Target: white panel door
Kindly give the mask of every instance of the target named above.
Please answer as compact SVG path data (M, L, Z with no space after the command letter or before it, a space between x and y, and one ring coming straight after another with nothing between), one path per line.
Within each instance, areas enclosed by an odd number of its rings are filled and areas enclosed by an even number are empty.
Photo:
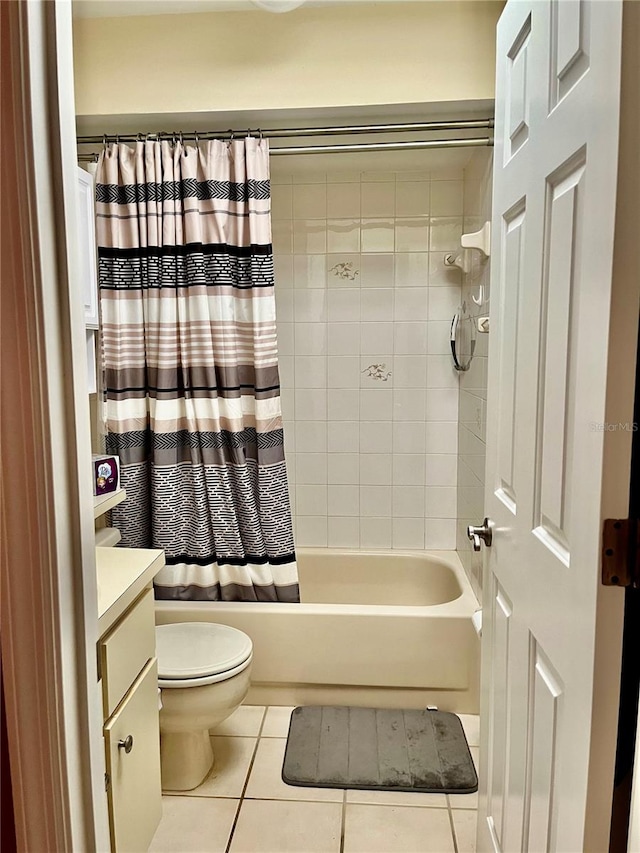
M492 299L486 492L486 513L494 523L492 547L485 551L481 780L477 849L537 853L606 850L606 820L612 780L596 774L592 733L598 650L597 620L603 617L599 579L604 437L593 425L605 422L610 321L618 146L622 4L616 0L509 0L498 25L494 186ZM621 617L622 593L611 589L604 592L613 626ZM615 741L617 695L610 696L609 736ZM605 802L599 813L594 806L599 795ZM620 667L615 655L608 666Z

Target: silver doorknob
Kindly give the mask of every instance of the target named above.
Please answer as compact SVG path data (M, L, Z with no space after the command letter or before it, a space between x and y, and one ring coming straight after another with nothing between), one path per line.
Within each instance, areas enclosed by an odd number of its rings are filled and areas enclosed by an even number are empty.
M489 519L485 517L482 526L469 525L467 528L467 536L472 542L474 552L475 551L480 551L481 547L481 539L487 547L490 547L492 542L492 534L491 523Z
M134 739L132 735L128 735L123 741L122 739L118 741L118 749L124 749L125 754L129 754L132 751L134 743Z

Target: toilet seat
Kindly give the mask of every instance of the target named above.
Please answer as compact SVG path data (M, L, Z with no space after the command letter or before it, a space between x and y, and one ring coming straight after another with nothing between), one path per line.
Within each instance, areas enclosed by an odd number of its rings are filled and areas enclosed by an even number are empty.
M158 663L158 682L160 687L175 688L202 686L227 680L241 672L251 664L253 648L251 639L242 631L225 625L199 622L187 622L156 626L156 643Z

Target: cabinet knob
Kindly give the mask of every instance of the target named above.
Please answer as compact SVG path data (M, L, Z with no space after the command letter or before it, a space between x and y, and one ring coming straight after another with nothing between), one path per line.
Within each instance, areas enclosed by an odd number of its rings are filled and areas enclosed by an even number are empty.
M134 743L134 739L132 735L128 735L123 741L122 739L118 741L118 749L124 749L125 753L128 754L132 751Z

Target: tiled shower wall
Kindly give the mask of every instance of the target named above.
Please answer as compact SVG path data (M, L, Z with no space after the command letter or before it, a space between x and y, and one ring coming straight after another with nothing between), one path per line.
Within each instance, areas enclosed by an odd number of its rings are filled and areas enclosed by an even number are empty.
M272 207L276 279L277 317L286 450L297 544L301 546L432 549L455 549L457 504L458 379L450 364L449 322L460 301L460 278L442 265L444 254L458 246L462 229L463 197L462 173L309 173L299 176L273 176Z
M482 552L474 552L466 535L467 524L482 524L484 510L487 374L488 334L477 333L474 356L468 371L460 374L458 445L458 509L457 550L476 594L481 598L482 584ZM491 221L492 162L491 149L482 148L475 151L464 173L464 232L472 232L480 229L485 221ZM489 315L489 292L490 260L469 275L465 275L462 288L463 302L474 323L477 317ZM478 298L480 286L484 287L485 304L480 306L474 303L472 296Z

